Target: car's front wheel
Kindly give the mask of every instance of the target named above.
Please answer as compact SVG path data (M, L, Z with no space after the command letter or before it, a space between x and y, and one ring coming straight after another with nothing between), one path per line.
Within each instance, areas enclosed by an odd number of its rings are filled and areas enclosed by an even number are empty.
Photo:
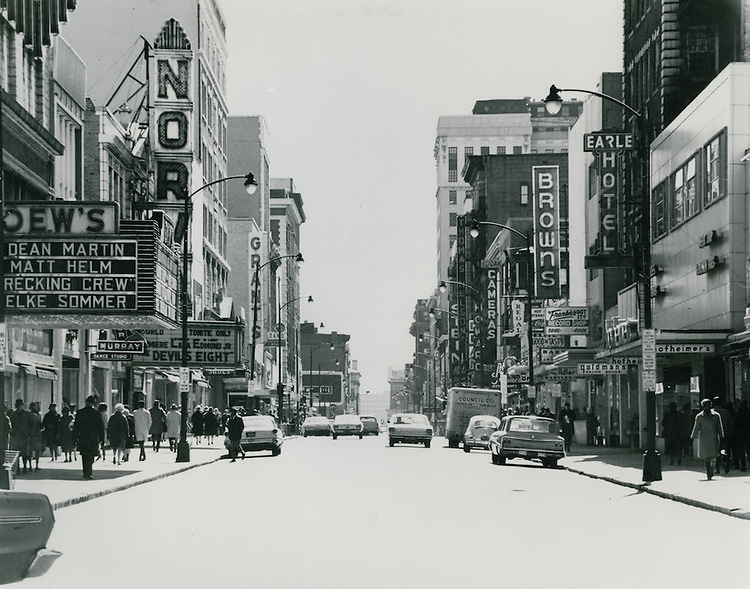
M389 440L389 446L392 447L396 444L395 443L394 440L390 439Z
M335 440L337 439L337 435L336 434L332 434L333 439Z
M274 448L272 451L272 456L277 456L281 454L281 449L279 446L278 448Z
M358 437L360 438L358 439L363 439L363 435L361 432Z
M470 447L465 441L463 444L463 450L465 453L469 453L470 451Z
M558 465L558 460L553 458L550 458L543 460L543 465L550 468L556 468Z
M431 442L430 440L426 440L424 443L425 448L430 448L431 444Z

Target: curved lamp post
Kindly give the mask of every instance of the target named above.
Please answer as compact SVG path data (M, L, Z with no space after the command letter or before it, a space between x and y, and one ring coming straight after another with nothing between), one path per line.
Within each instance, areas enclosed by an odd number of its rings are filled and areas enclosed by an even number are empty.
M528 375L529 381L528 390L534 395L527 395L530 410L533 414L535 409L534 349L533 347L532 322L532 304L535 291L533 258L531 249L534 242L533 233L531 229L525 234L510 226L500 223L485 221L479 221L473 218L470 229L470 234L472 238L478 237L480 233L480 226L485 225L497 227L508 231L522 238L526 243L527 272L526 305L525 316L526 314L528 353Z
M553 115L559 113L563 102L559 92L578 92L596 96L620 106L638 119L638 129L642 176L642 186L644 193L641 206L640 250L641 258L641 266L640 273L636 267L636 277L640 278L643 295L643 328L652 330L652 318L650 274L651 262L649 235L650 227L650 196L649 177L650 157L647 130L647 113L645 108L641 112L616 98L596 91L572 88L558 88L553 84L550 88L550 93L544 100L546 111ZM644 385L646 401L646 428L647 448L644 454L643 471L643 480L647 482L662 480L660 456L656 450L656 407L655 388L649 384L648 388Z
M441 293L447 292L448 288L447 284L453 284L461 286L467 288L471 290L476 294L480 294L478 290L466 283L457 281L449 281L451 280L445 281L445 280L440 282L438 287Z
M282 353L281 336L283 325L281 318L281 311L290 304L300 300L305 297L302 296L289 300L281 306L278 296L279 303L277 315L278 353L278 377L277 388L279 411L278 415L280 424L284 422L284 394L285 386L282 380ZM313 296L308 296L307 302L314 302ZM289 352L286 353L288 359Z
M265 263L256 265L254 275L253 317L250 369L250 380L254 380L255 376L255 354L256 342L259 335L258 330L259 286L260 288L260 270L268 265L281 260L291 258L295 258L298 265L304 262L301 252L296 254L292 254L277 256L268 260Z
M188 294L189 250L189 228L192 211L192 198L199 192L213 185L235 179L243 179L246 192L251 195L257 191L257 183L252 171L245 175L235 175L223 177L203 185L189 194L184 199L182 214L183 238L183 258L181 288L181 320L182 328L181 351L180 386L181 400L181 425L180 438L177 445L176 462L190 462L190 447L187 441L187 429L188 395L190 387L190 372L188 366L188 323L190 315L190 302ZM148 208L169 208L166 204L148 202Z
M310 382L310 386L309 395L310 393L309 405L311 408L314 406L313 397L312 375L313 373L313 353L314 351L323 347L329 347L330 351L335 351L335 344L331 342L332 343L323 343L313 346L309 346L310 349L309 354L310 361L309 364ZM320 374L318 377L318 386L320 386L320 380L319 382ZM321 328L323 325L321 322Z

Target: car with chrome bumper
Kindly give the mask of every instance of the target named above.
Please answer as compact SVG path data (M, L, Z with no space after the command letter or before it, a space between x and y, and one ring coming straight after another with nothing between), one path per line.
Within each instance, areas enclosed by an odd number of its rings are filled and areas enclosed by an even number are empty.
M427 417L423 414L407 413L401 413L392 415L388 425L389 446L393 447L397 443L423 444L427 448L431 447L430 446L433 435L433 429Z
M308 416L303 422L301 426L301 432L304 437L320 435L325 436L331 436L331 422L327 417L319 416Z
M507 416L502 419L498 430L490 435L489 446L493 464L505 464L507 459L521 458L527 460L540 460L545 467L556 467L559 459L565 457L564 440L559 433L559 426L555 419L530 415L519 416Z
M273 417L265 415L256 415L252 416L243 416L243 430L240 445L243 451L255 451L270 450L273 456L278 456L281 452L281 448L284 440L283 433L278 427Z
M481 449L485 450L489 449L489 442L491 434L497 431L501 421L498 417L490 415L477 415L471 417L464 435L463 442L463 450L468 453L473 449Z
M361 440L363 436L363 425L358 415L346 414L336 415L331 425L331 434L334 440L339 436L358 436Z

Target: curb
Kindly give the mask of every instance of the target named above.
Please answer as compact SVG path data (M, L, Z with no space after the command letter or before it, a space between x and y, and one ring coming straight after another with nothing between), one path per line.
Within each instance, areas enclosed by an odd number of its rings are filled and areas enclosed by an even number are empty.
M191 469L213 463L222 459L222 455L209 461L186 465L167 472L160 473L143 478L124 483L117 486L89 493L85 493L77 497L58 501L52 504L52 509L56 510L71 506L127 489L143 484L151 482L190 470Z
M678 502L699 508L720 513L732 517L740 519L750 520L750 512L745 511L738 509L732 509L714 505L672 493L665 492L650 488L649 483L631 483L619 480L612 477L593 474L568 466L563 467L570 472L591 478L601 480L647 493L666 499Z

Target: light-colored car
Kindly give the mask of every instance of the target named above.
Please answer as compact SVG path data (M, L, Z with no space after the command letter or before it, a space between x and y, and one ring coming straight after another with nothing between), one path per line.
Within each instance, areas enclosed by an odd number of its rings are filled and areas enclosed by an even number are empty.
M555 419L536 416L506 416L501 421L499 429L490 436L490 449L493 464L505 464L506 459L521 458L528 460L540 460L545 466L556 467L559 459L565 457L564 440L559 434L559 426Z
M304 437L316 435L331 436L331 422L327 417L321 416L311 416L306 418L301 426L301 431Z
M360 419L363 425L363 434L368 435L370 434L379 435L380 430L380 426L377 418L373 416L364 415L360 415Z
M358 436L361 440L363 436L363 425L358 415L346 414L336 415L331 425L331 433L334 440L339 436L344 436L349 435Z
M426 448L430 447L433 434L433 430L428 418L424 414L408 413L399 413L391 416L388 426L389 446L393 447L397 443L402 443L423 444Z
M252 416L242 416L244 426L240 443L243 451L251 451L270 450L273 456L278 456L281 452L281 448L284 440L282 431L278 427L275 421L271 416L263 415L256 415Z
M470 418L463 440L463 450L468 453L473 448L489 449L489 445L490 435L496 431L500 424L500 418L490 415L477 415Z

